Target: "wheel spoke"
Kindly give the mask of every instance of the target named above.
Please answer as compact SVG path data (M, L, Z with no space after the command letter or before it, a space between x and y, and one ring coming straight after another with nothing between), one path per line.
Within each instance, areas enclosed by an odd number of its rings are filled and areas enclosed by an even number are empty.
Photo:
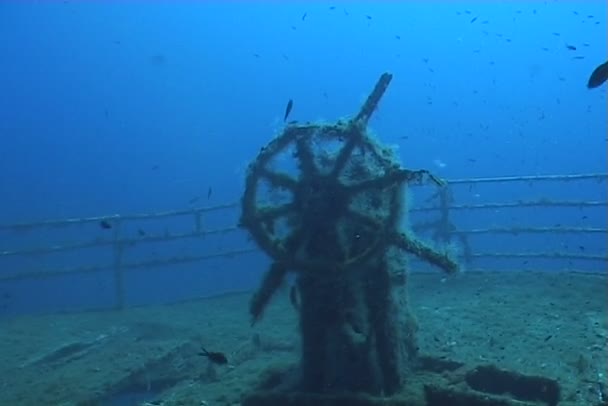
M312 153L311 148L306 142L305 137L297 138L296 144L297 148L297 155L300 161L302 174L306 177L313 177L317 175L318 171L314 163L314 157Z
M337 178L342 171L344 167L351 157L354 149L358 142L360 138L355 136L353 133L348 139L346 143L340 151L333 169L332 170L331 175Z
M297 188L298 184L297 180L286 174L265 170L260 175L264 177L275 187L280 188L284 188L293 191Z
M284 205L269 207L265 207L258 209L257 218L260 221L276 220L279 217L284 216L295 210L295 206L292 202Z
M423 243L419 241L409 237L404 233L396 233L391 236L391 241L398 247L438 267L447 273L450 274L454 273L458 271L459 265L450 257L446 254L439 253Z

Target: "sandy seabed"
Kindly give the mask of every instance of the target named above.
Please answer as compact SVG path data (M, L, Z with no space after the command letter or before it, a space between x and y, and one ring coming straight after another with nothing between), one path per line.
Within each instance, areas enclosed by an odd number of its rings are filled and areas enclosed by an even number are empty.
M75 313L0 319L0 405L106 405L110 406L153 405L238 405L242 397L254 388L266 371L280 369L297 363L299 346L297 316L284 290L279 292L260 323L251 328L247 311L250 294L234 294L169 305L132 308L121 311ZM608 277L604 275L556 274L539 272L505 273L463 273L447 279L437 274L414 274L410 276L410 303L419 325L418 338L422 354L472 365L493 365L523 374L542 376L557 380L561 387L561 405L595 405L600 403L600 392L607 390L608 331L607 308ZM214 366L199 354L203 346L210 351L223 351L230 361L228 366Z

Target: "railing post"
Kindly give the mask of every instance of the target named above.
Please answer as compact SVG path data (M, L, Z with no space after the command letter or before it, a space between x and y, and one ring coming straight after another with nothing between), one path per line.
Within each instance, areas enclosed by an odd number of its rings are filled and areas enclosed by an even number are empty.
M120 223L118 219L114 223L114 227L113 240L114 238L113 251L114 257L113 266L115 289L115 308L121 311L124 307L124 278L122 266L122 259L124 250L124 246L120 239Z
M449 207L452 200L451 192L449 191L448 187L442 187L439 192L439 196L440 218L438 224L438 239L445 243L449 243L451 239L451 226L449 218Z

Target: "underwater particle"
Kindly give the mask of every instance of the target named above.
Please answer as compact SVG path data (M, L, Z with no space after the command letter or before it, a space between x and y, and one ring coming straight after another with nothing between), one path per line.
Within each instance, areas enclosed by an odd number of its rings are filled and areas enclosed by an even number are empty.
M588 80L587 86L589 89L598 87L604 83L608 78L608 61L595 68Z
M210 352L205 349L206 348L201 348L202 352L198 353L199 356L203 356L208 358L212 363L220 365L223 365L228 363L227 357L222 353L220 352Z
M167 59L165 55L161 54L155 54L151 56L150 56L149 60L152 65L158 66L165 65L167 61Z
M110 229L112 228L112 224L108 221L106 220L102 220L99 222L99 226L103 229Z
M144 230L140 228L137 231L137 232L140 237L144 237L146 234Z
M293 107L293 101L294 100L290 99L289 100L287 103L285 110L284 118L284 122L286 121Z

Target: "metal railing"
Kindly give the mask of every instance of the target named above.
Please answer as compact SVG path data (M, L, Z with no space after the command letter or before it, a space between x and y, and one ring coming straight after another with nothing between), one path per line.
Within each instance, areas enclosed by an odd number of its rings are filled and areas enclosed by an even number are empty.
M113 253L111 262L50 269L19 267L13 269L1 268L0 283L7 282L62 277L77 274L111 272L113 276L117 308L122 308L125 302L124 272L134 269L142 269L203 261L218 258L233 258L259 251L253 247L240 247L192 255L167 255L161 258L132 261L125 260L125 253L136 244L159 243L189 239L198 239L240 232L237 225L215 228L205 228L205 220L221 211L240 209L238 203L145 214L116 215L65 219L6 225L0 225L0 233L21 232L36 233L46 229L65 228L105 222L110 232L107 236L62 244L47 244L43 246L8 249L0 248L0 261L10 258L24 259L32 256L66 252L76 252L90 248L108 248ZM515 201L455 204L452 194L454 187L465 185L494 184L509 182L524 182L536 184L544 182L574 182L589 181L606 182L608 174L582 174L578 175L557 175L456 179L448 181L448 185L429 197L423 206L409 208L410 218L422 213L436 213L432 220L418 221L411 227L417 232L431 234L431 238L440 244L457 240L463 248L464 261L471 263L481 258L542 259L588 261L597 261L606 269L606 252L589 253L585 252L569 253L560 251L510 252L478 252L471 246L470 238L476 235L497 235L554 234L559 233L581 235L608 235L606 227L564 226L496 226L479 228L459 229L453 222L456 212L494 209L559 208L566 210L608 207L608 201L584 200L579 201L548 198L529 199L525 195ZM131 222L162 219L171 221L179 217L187 217L191 228L186 232L172 233L166 230L157 234L126 235L120 231ZM603 184L604 196L606 188Z

